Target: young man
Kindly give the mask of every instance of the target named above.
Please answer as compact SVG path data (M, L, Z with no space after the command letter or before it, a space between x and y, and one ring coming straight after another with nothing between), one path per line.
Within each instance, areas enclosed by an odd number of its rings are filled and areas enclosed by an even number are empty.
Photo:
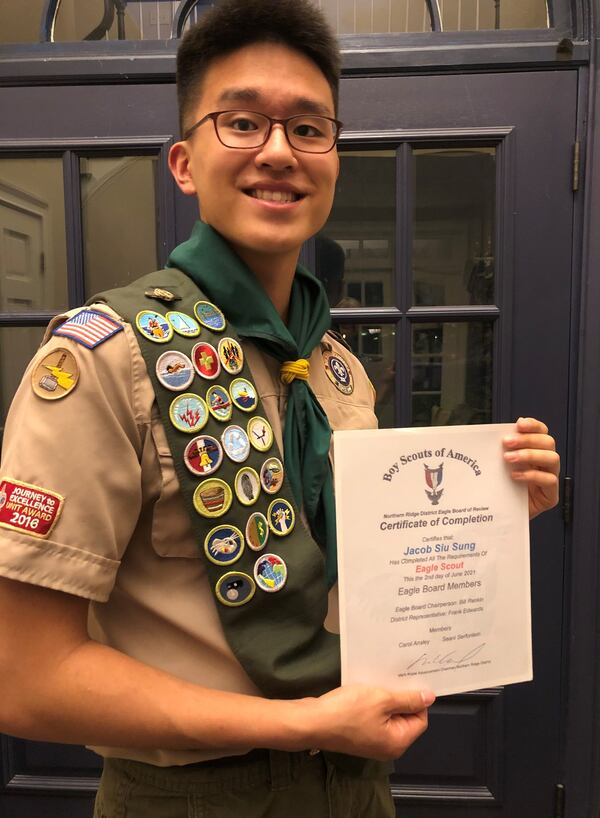
M329 451L330 428L374 427L373 391L358 361L328 333L328 306L320 284L296 265L302 243L322 227L330 210L339 165L335 147L339 59L335 41L320 14L306 0L225 0L184 38L177 62L183 140L171 148L170 167L182 192L198 197L202 217L189 240L172 253L168 268L124 289L102 294L91 307L58 317L25 375L8 420L0 482L2 535L0 549L0 731L34 739L90 744L107 759L95 815L168 816L394 815L384 764L374 761L397 758L425 730L430 694L339 686L338 646L335 635L335 535ZM543 423L523 419L506 446L515 479L528 482L532 516L556 504L558 459Z

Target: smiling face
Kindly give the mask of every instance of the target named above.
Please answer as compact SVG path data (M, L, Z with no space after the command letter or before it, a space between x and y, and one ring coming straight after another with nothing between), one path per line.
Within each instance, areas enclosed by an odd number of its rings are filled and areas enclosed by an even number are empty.
M188 140L178 143L171 149L170 164L177 182L184 193L197 195L200 204L201 218L227 239L238 254L248 262L279 258L295 262L302 243L322 227L331 209L339 164L336 149L324 154L311 154L291 149L281 125L274 125L268 141L261 148L239 149L225 147L217 137L213 122L208 120L191 134ZM332 90L318 67L304 55L283 45L271 43L256 43L214 60L205 73L198 102L188 127L211 112L233 109L253 110L278 119L305 113L318 113L335 118Z

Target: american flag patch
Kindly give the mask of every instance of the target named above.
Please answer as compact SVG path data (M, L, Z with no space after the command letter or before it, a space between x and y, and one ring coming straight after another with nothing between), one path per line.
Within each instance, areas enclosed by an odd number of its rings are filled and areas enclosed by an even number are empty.
M84 310L68 320L52 332L53 335L67 337L90 349L94 348L123 329L122 325L104 313L92 310Z

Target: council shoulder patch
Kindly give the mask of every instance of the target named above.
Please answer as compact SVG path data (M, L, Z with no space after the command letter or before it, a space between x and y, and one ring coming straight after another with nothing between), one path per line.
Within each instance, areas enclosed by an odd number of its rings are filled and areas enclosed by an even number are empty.
M101 311L87 309L81 311L54 330L52 334L56 336L66 337L88 348L93 349L123 329L123 325Z
M1 478L0 483L0 526L39 538L47 538L51 532L59 517L64 503L64 497L41 487L25 483L8 478Z

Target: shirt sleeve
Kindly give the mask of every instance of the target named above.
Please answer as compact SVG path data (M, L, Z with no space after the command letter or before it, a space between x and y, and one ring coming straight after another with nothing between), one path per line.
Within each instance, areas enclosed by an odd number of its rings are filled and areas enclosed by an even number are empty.
M120 561L139 519L142 497L140 461L141 445L140 419L135 409L135 339L128 325L92 349L66 337L50 336L31 362L18 389L7 418L0 471L0 575L105 602L113 586ZM49 374L63 376L67 388L60 398L47 397L38 382ZM57 371L57 350L70 353L64 358L75 372Z

